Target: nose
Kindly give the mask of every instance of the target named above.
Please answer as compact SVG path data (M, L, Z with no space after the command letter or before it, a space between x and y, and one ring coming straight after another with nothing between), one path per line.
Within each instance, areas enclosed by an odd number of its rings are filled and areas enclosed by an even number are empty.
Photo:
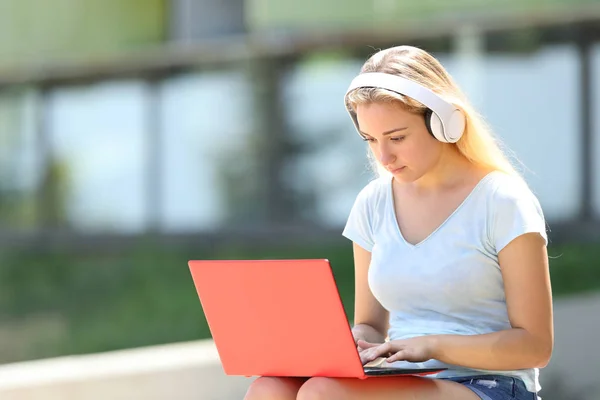
M389 147L385 145L380 145L378 150L379 154L379 159L380 163L384 166L386 166L394 162L396 158L394 154L390 151Z

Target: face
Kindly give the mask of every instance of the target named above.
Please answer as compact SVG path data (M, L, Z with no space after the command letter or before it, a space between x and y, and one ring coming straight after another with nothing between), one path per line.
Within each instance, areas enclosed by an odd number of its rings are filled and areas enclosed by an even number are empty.
M435 139L427 130L423 116L406 111L400 105L391 103L370 103L358 105L356 111L361 134L368 143L373 154L384 168L392 173L397 180L404 182L413 182L421 178L436 166L441 156L443 149L443 144Z

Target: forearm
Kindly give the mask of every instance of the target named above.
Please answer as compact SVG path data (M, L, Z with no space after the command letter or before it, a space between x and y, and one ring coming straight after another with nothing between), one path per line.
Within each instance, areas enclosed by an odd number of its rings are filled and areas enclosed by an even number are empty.
M549 360L552 352L552 345L551 340L542 340L532 335L524 329L516 328L487 334L467 336L463 335L431 335L433 350L433 358L446 363L470 368L492 370L509 370L545 367Z
M383 343L387 335L381 332L380 332L374 328L370 325L364 324L356 324L352 329L353 337L358 338L371 343Z

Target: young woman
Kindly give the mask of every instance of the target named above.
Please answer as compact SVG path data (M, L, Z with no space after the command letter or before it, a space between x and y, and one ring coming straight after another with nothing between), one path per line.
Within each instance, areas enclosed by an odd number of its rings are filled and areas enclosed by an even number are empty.
M379 360L385 365L396 366L446 367L445 371L429 377L390 377L361 380L317 377L309 379L263 377L254 381L247 393L246 400L262 399L431 400L483 400L536 399L539 390L538 371L549 363L553 347L552 304L544 217L538 201L504 155L491 133L446 71L434 57L419 48L401 46L380 51L371 57L351 84L345 98L347 108L361 137L367 142L379 176L360 192L351 211L343 234L353 242L355 266L355 311L353 332L363 364Z

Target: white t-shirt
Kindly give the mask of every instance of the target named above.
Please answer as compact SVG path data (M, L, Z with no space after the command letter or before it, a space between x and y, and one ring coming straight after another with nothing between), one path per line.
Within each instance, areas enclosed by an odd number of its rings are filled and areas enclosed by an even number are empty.
M372 181L358 194L342 234L371 253L371 262L368 274L369 286L374 296L390 313L389 339L394 340L433 334L451 334L472 335L489 333L511 328L508 316L503 281L498 261L498 252L515 238L528 232L538 232L547 241L545 220L538 200L524 182L518 178L496 171L484 177L454 212L432 233L418 244L413 245L405 241L396 221L392 191L392 176L385 176ZM439 378L479 374L502 374L518 377L524 381L530 392L540 391L538 368L509 371L474 370L442 363L434 359L417 365L425 368L442 366L450 369L435 375ZM416 366L412 363L397 362L393 366Z

